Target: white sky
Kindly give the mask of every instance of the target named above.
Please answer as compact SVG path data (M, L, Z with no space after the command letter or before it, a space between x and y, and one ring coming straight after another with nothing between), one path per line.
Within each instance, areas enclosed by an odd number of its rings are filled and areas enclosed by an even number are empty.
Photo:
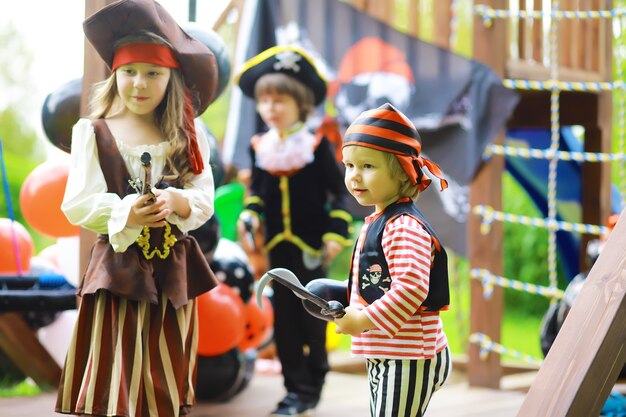
M66 83L82 76L83 66L83 52L85 39L82 29L82 23L84 19L85 0L0 0L0 25L12 24L16 28L26 47L34 57L31 69L33 90L28 103L24 103L26 108L19 108L20 113L24 114L27 120L40 135L45 138L40 119L41 107L47 95ZM214 22L228 3L228 0L196 0L197 5L196 18L197 23L207 28L211 28ZM188 0L160 0L159 2L169 11L177 22L181 25L188 21ZM7 104L0 98L0 109Z

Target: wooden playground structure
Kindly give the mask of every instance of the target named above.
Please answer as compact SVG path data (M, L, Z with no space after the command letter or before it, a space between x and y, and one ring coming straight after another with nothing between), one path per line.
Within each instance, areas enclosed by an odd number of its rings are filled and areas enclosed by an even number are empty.
M612 15L588 12L616 10L612 0L580 0L576 1L524 0L513 2L502 0L481 0L474 3L472 58L487 65L519 93L521 100L506 127L555 129L555 125L580 125L585 129L584 150L586 154L610 154L612 149L613 93L625 84L613 83L613 42ZM626 359L625 341L626 323L621 319L626 313L626 221L621 218L599 259L591 271L586 284L528 392L517 416L585 416L598 415ZM452 0L349 0L355 8L394 27L400 26L409 33L454 51L457 31L455 15L460 2ZM14 312L0 315L0 347L39 383L55 385L61 371ZM601 225L610 212L611 164L593 161L583 155L581 193L582 225ZM487 270L496 276L503 273L503 221L494 221L485 235L480 231L485 219L475 210L468 219L468 257L472 268ZM490 298L484 299L481 281L472 279L470 333L486 334L495 344L500 340L503 310L503 288L496 286ZM471 207L488 206L497 212L502 210L502 181L505 151L500 153L494 148L491 158L483 164L471 185ZM467 375L469 386L499 389L504 372L499 353L491 351L486 355L482 346L473 342L468 351ZM90 46L86 44L83 89L107 76L107 70ZM93 238L91 233L81 230L81 271ZM218 20L215 26L225 25L226 17L233 9L243 10L245 0L233 0ZM114 0L85 0L87 17ZM593 228L581 232L581 249L595 236ZM406 22L396 21L398 7L406 11ZM432 18L432 33L426 33L422 22ZM558 227L548 217L546 227L554 233ZM504 145L504 132L500 132L494 145ZM80 114L86 114L86 101L84 95ZM555 99L558 103L558 113L555 121L554 108ZM17 350L30 352L28 359Z

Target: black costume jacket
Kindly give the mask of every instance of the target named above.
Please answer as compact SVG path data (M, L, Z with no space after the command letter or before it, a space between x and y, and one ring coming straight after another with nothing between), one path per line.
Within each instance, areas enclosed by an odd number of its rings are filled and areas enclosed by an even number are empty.
M265 220L266 249L270 250L279 243L285 241L291 242L302 250L316 256L320 255L323 242L328 239L335 240L346 246L351 244L349 237L349 230L352 218L347 209L349 195L344 184L343 175L336 160L332 146L325 137L320 137L314 152L314 160L295 172L270 172L256 166L255 140L259 140L261 136L255 136L250 147L252 171L249 194L245 201L245 209L253 211Z

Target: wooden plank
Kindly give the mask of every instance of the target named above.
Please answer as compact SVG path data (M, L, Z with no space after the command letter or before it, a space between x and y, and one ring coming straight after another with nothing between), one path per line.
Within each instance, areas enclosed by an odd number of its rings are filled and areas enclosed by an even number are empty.
M608 216L612 213L611 204L611 163L594 163L584 162L582 166L581 202L583 222L590 224L604 224ZM596 117L591 124L582 124L585 128L585 135L584 150L589 152L612 153L612 116L613 106L612 91L597 93L597 104L595 109ZM611 45L612 35L611 25L602 24L598 19L587 20L588 36L594 44L586 44L589 49L585 52L593 57L591 65L597 65L599 57L603 56L603 63L602 68L604 72L600 74L605 82L613 80L612 67L612 54L602 55L606 45ZM596 0L586 0L582 6L591 7L601 7L603 2ZM597 236L583 235L580 243L585 243ZM582 60L580 66L584 66ZM604 33L599 32L604 29ZM582 249L587 247L582 245Z
M416 37L420 36L419 35L419 0L409 0L408 5L408 29L410 34Z
M517 26L517 49L516 53L512 53L510 56L516 60L526 60L526 47L525 38L526 28L525 21L516 17L512 18L513 27ZM523 10L525 7L526 0L520 0L518 4L519 10Z
M599 258L594 265L581 291L572 307L520 409L518 416L551 417L579 417L598 416L626 360L626 268L626 219L623 211L617 224L610 236Z
M550 79L550 72L549 68L535 63L512 59L507 62L507 71L506 69L507 78L518 79L525 79L545 81ZM605 81L605 77L596 71L587 71L580 69L565 68L561 67L559 70L559 80L564 81L581 81L596 82Z
M582 223L589 224L603 225L608 215L603 210L602 198L606 198L601 188L604 166L611 166L607 164L588 162L581 163L581 182L580 186L582 214ZM584 152L602 152L602 131L596 126L585 126L584 141ZM580 258L580 267L583 271L592 266L587 264L587 258L586 254L588 242L598 238L598 235L588 234L581 234L581 241L579 250Z
M107 78L110 72L91 44L85 38L84 55L84 68L82 86L82 92L80 106L80 113L81 117L87 117L89 113L89 100L91 89L94 83L98 82ZM96 239L96 234L81 227L79 234L80 247L79 248L79 275L81 278L86 268L91 253L91 249ZM114 2L116 0L85 0L85 17L87 18L105 6Z
M368 0L350 0L350 2L357 10L362 11L363 11L367 8L368 4Z
M382 1L372 0L367 2L366 7L366 13L370 16L374 18L384 22L389 25L393 27L394 26L393 17L394 1Z
M20 314L16 313L4 313L0 315L0 348L15 365L27 376L33 379L38 386L45 390L57 387L61 376L61 369L49 353L40 343L35 333L28 325Z
M472 213L468 221L468 258L472 268L484 268L495 274L501 275L503 270L503 230L501 222L495 222L487 235L480 234L481 218ZM497 286L488 300L484 299L481 283L472 279L471 287L470 333L478 332L486 334L495 342L500 342L501 320L503 309L503 290ZM491 27L485 27L480 18L475 16L474 25L474 59L492 68L498 75L503 76L506 59L506 33L507 27L504 19L495 19ZM490 206L497 210L502 208L501 182L504 169L504 157L494 156L480 168L471 184L470 193L470 204L473 206L482 204ZM491 352L485 361L480 358L478 345L472 344L469 350L468 379L471 386L498 388L502 372L499 355ZM506 0L489 0L482 3L495 9L504 9L508 5ZM504 143L504 133L500 132L494 142L500 144Z
M218 31L226 22L230 14L234 12L241 13L242 7L241 1L237 0L231 0L228 4L223 10L219 17L215 21L212 28L214 31Z
M450 28L451 20L451 0L438 0L434 2L434 18L435 24L434 28L433 41L436 45L447 48L451 47L450 46L451 26Z
M531 40L532 44L532 61L536 63L543 64L544 62L544 40L546 36L543 29L543 19L530 19L532 38ZM542 0L534 0L533 5L533 10L538 11L542 10Z

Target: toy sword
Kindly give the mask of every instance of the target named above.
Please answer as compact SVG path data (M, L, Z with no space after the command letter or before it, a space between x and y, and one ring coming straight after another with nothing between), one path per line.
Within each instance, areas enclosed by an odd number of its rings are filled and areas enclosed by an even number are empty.
M284 268L274 268L263 275L259 281L256 298L258 305L262 307L262 295L264 287L273 279L291 290L295 295L303 300L311 302L321 309L320 313L330 319L343 317L345 313L343 305L339 302L334 300L328 301L311 292L303 286L293 272Z

